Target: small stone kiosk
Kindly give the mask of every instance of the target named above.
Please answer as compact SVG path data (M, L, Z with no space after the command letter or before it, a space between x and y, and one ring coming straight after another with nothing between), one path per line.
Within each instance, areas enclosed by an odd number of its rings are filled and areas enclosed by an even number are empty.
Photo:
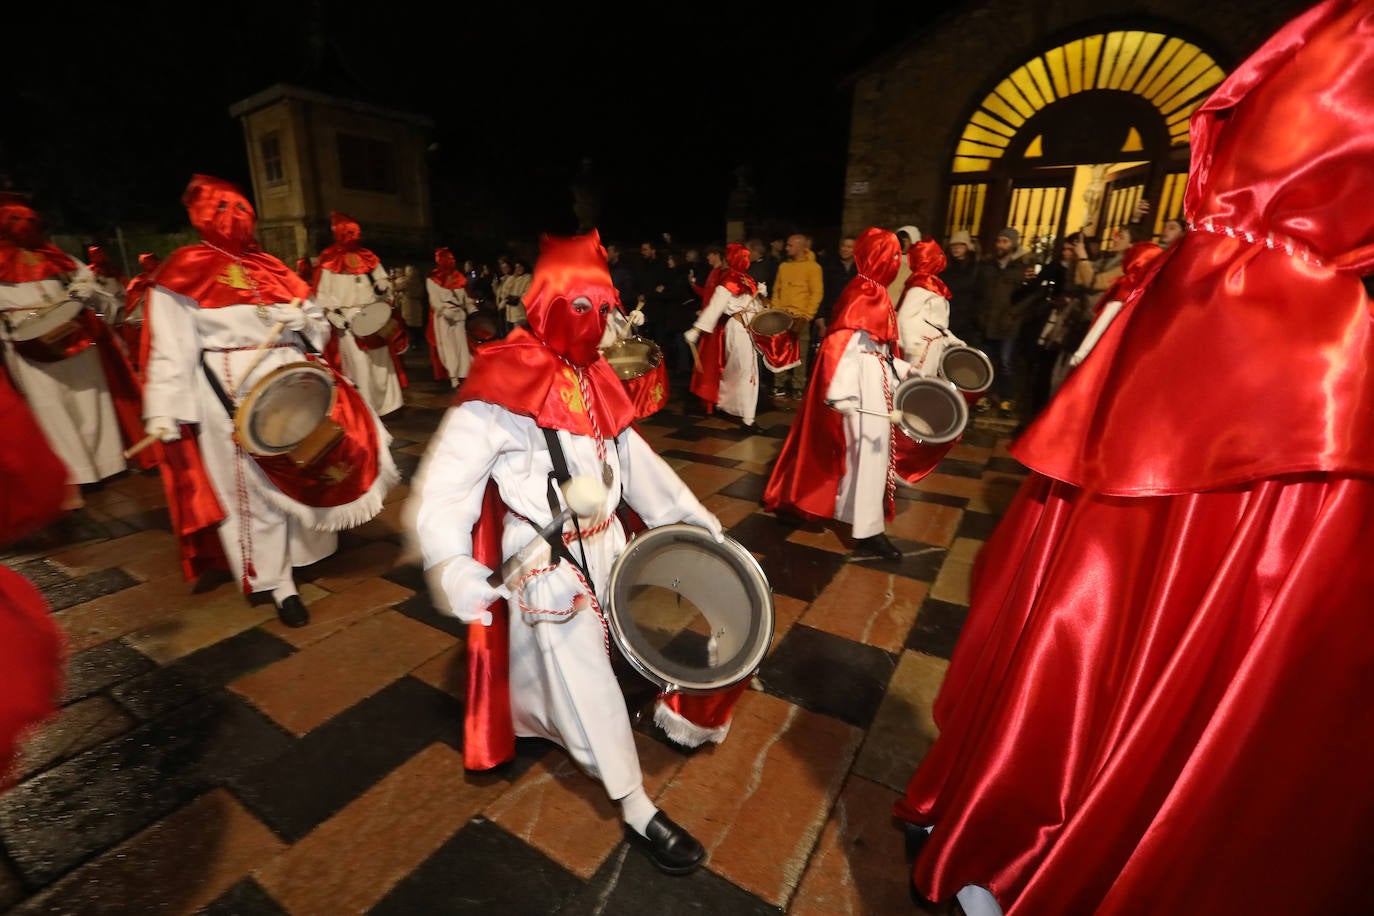
M331 210L346 213L361 224L364 244L380 254L417 255L432 247L432 222L427 153L434 124L430 118L286 84L276 84L231 106L228 113L242 122L258 218L258 239L266 250L292 265L301 257L314 257L333 240L329 230Z

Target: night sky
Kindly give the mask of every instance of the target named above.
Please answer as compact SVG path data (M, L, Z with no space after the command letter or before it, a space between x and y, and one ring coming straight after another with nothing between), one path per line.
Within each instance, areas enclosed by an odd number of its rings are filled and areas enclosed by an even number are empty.
M30 7L38 18L28 42L11 41L11 99L0 144L0 174L18 190L30 192L52 231L106 233L116 225L175 230L186 226L178 195L195 171L218 175L250 187L240 124L228 114L229 105L279 82L295 83L429 116L435 123L431 170L437 233L479 214L495 234L528 235L571 228L571 183L586 158L603 193L602 234L631 243L666 231L683 240L716 241L737 166L748 169L762 209L803 229L839 223L849 114L848 74L931 16L915 3L875 24L870 0L844 4L845 16L812 17L797 8L771 7L766 16L671 4L464 4L437 13L412 0L377 3L244 0L236 4L108 3L76 14L65 6Z

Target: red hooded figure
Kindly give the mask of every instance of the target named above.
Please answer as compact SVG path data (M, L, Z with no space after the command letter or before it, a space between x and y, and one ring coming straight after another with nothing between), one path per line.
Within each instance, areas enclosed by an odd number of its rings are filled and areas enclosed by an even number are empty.
M855 240L854 255L857 272L844 288L833 308L831 322L819 351L805 397L783 445L763 494L763 506L770 511L781 511L811 520L835 518L840 481L845 477L848 451L843 416L827 403L827 393L855 332L863 330L876 345L891 344L896 341L896 319L887 287L896 277L901 257L900 243L894 233L875 227L864 230ZM884 501L884 516L890 519L894 510L890 495Z
M691 392L702 399L710 411L719 399L719 388L726 355L720 327L727 318L723 316L712 331L702 333L697 344L697 363L694 367L690 384ZM726 250L724 267L718 275L714 270L707 283L707 296L713 295L716 286L725 286L734 295L746 294L753 295L757 290L757 281L747 272L751 258L747 246L739 243L730 243ZM710 304L708 297L703 304Z
M1374 858L1374 797L1369 776L1374 736L1374 566L1367 555L1374 531L1374 322L1362 278L1374 267L1374 89L1374 0L1325 0L1284 26L1227 77L1191 117L1191 167L1184 205L1191 230L1154 259L1091 354L1010 449L1031 472L974 564L969 612L932 713L939 732L895 809L899 818L934 827L914 863L915 887L941 901L978 884L1008 913L1352 913L1369 911L1368 865Z

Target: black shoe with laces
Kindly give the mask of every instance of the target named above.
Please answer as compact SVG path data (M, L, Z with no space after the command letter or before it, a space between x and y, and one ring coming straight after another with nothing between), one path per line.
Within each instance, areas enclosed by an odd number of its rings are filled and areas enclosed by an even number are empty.
M889 540L885 534L881 534L859 540L857 545L865 552L870 552L889 560L900 560L903 556L901 550Z
M686 875L696 870L705 858L705 850L691 834L671 820L664 812L658 811L646 827L646 834L642 835L627 826L626 833L632 844L644 850L660 870L670 875Z
M297 595L292 595L276 604L279 619L286 627L299 628L309 624L309 614L301 598Z

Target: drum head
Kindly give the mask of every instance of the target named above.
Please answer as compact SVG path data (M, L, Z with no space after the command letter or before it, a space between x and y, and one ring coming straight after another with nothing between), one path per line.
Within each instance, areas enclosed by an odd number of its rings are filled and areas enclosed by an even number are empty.
M358 308L353 314L349 323L354 336L367 336L375 334L382 329L391 318L392 314L392 307L384 301L377 300L366 304Z
M755 673L769 648L774 631L774 607L770 585L756 559L739 543L727 537L723 544L717 544L708 530L693 525L676 524L650 529L632 539L618 558L610 576L607 618L614 638L624 657L641 673L665 690L689 693L713 693L734 685Z
M908 437L919 443L940 444L951 442L961 435L968 421L967 401L953 384L944 380L920 377L904 380L893 393L893 408L901 413L898 425Z
M658 366L662 360L662 352L654 342L640 337L630 337L604 348L603 354L617 376L623 381L631 380L640 377Z
M749 326L751 331L761 336L770 337L790 330L793 322L793 316L789 313L780 309L768 309L757 314L750 322Z
M10 334L11 339L18 341L35 340L67 323L77 321L85 305L80 300L68 299L49 307L33 309L14 309L5 316L16 324Z
M993 380L994 371L990 359L981 351L971 347L952 347L945 350L941 357L939 372L941 376L956 386L961 392L980 393L989 389Z
M240 404L235 415L235 424L241 445L249 452L259 455L273 455L288 452L308 437L332 411L336 392L332 375L326 370L311 363L292 363L274 370L255 384Z

